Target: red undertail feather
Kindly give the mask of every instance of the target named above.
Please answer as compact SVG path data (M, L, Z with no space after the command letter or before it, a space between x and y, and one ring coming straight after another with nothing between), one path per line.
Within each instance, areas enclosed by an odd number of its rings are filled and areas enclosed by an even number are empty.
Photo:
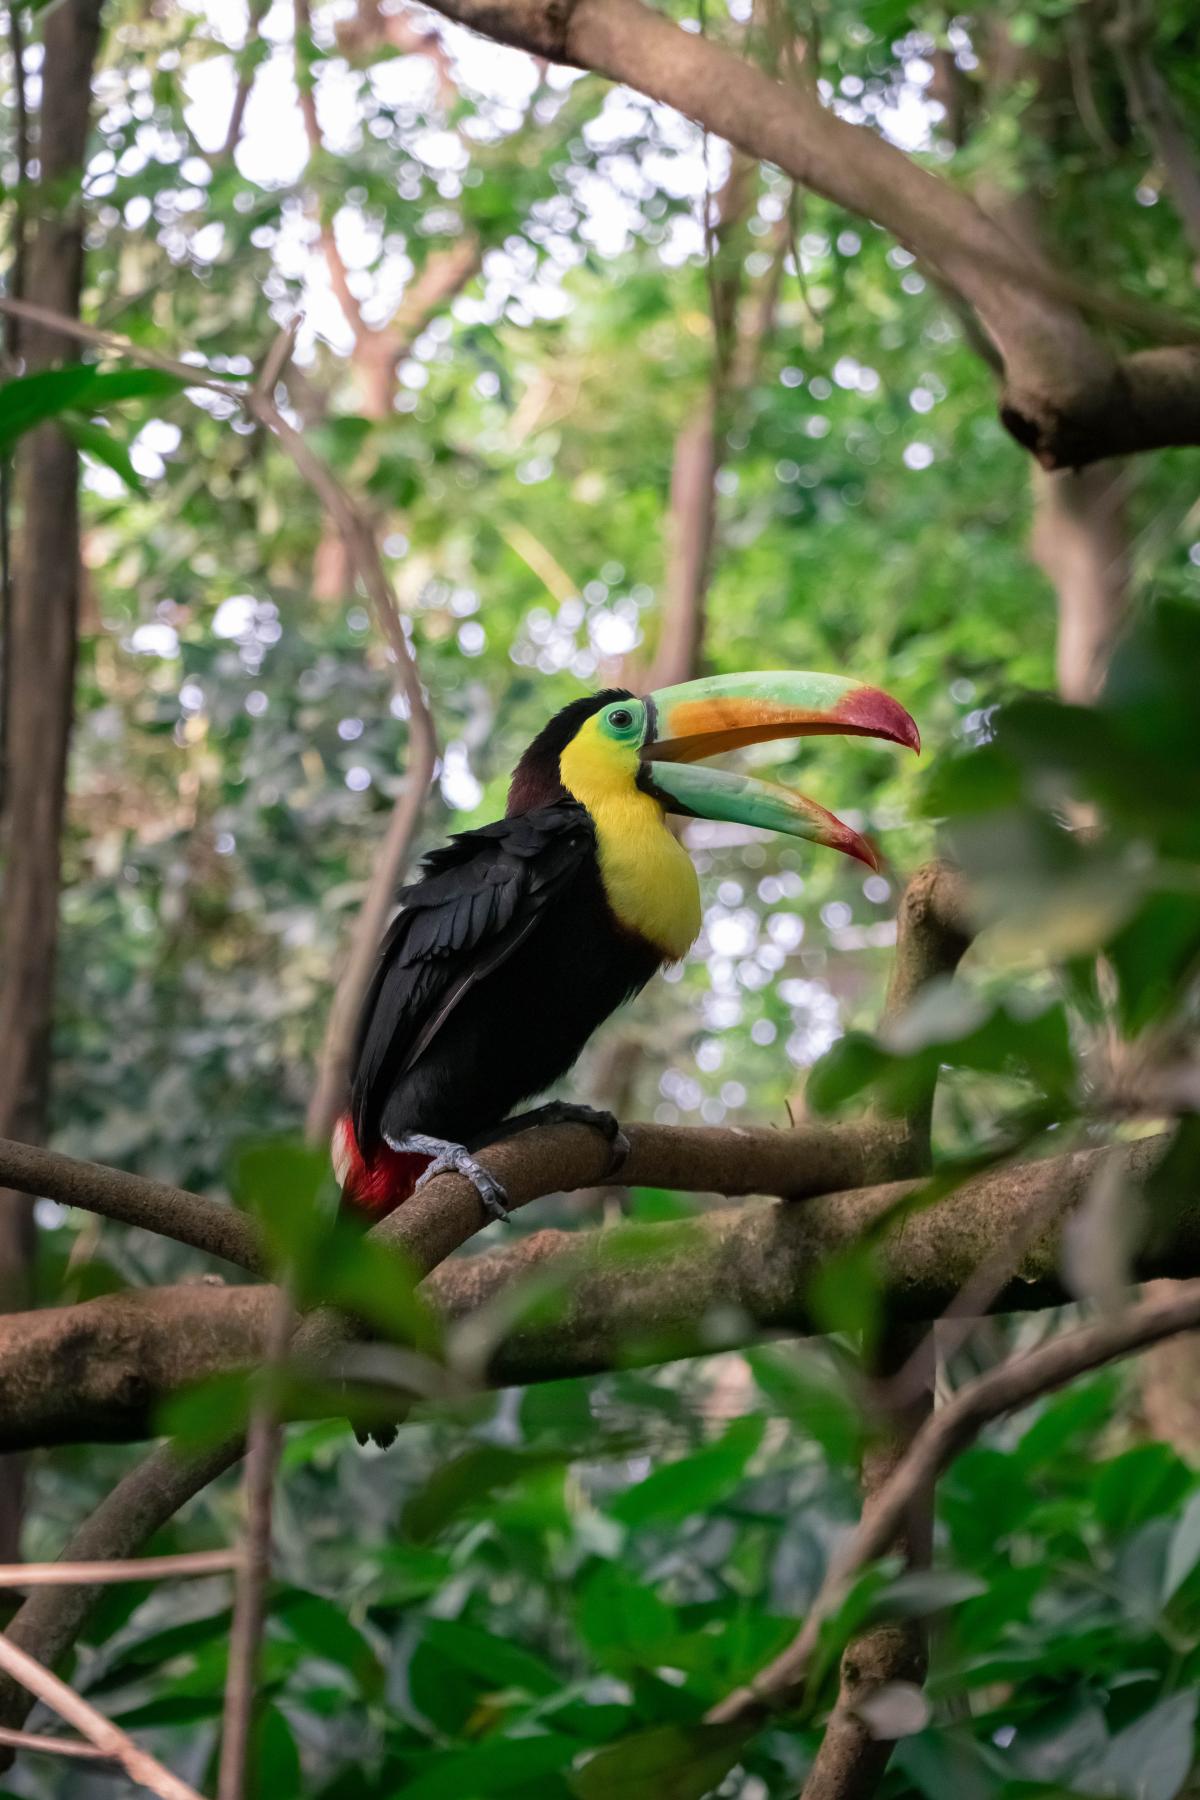
M374 1219L382 1218L410 1196L420 1176L433 1159L418 1153L396 1151L382 1143L367 1162L361 1154L349 1114L343 1114L335 1123L331 1143L331 1153L335 1173L343 1191L343 1205Z

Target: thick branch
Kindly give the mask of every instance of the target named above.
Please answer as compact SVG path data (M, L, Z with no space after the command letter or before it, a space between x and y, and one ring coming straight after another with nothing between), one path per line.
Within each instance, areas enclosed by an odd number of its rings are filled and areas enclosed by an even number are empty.
M266 1265L252 1220L231 1207L165 1184L103 1165L78 1160L52 1151L7 1139L0 1139L0 1185L23 1194L40 1196L129 1225L149 1230L237 1265L252 1273L264 1273Z
M454 1260L433 1272L423 1291L453 1329L452 1354L494 1385L519 1385L689 1355L783 1331L802 1335L820 1329L809 1308L810 1279L829 1259L882 1227L894 1208L917 1184L886 1183L791 1204L726 1207L687 1223L578 1232L541 1230L508 1249ZM21 1448L50 1443L138 1438L152 1431L158 1406L182 1387L227 1370L258 1365L266 1343L274 1289L202 1284L136 1292L0 1320L0 1446ZM1126 1148L1078 1152L980 1176L884 1236L877 1262L881 1296L891 1315L903 1322L938 1319L982 1265L998 1264L1008 1247L1018 1246L1011 1278L986 1296L991 1308L1004 1313L1059 1305L1072 1297L1059 1276L1061 1224L1109 1162L1121 1162L1131 1183L1144 1182L1162 1149L1156 1137ZM1142 1255L1136 1274L1190 1276L1200 1269L1200 1199L1181 1198L1171 1224ZM529 1276L561 1286L564 1301L553 1317L522 1321L516 1297ZM1031 1219L1038 1227L1021 1250L1022 1227Z
M682 111L748 154L774 163L815 192L885 227L972 305L1004 362L1002 417L1009 430L1048 468L1074 466L1126 451L1200 441L1200 354L1191 348L1146 351L1118 362L1089 330L1081 309L1088 297L1012 243L1005 230L964 192L915 162L872 130L842 121L805 85L785 85L701 35L686 32L638 0L436 0L435 9L484 33L538 55L594 70Z

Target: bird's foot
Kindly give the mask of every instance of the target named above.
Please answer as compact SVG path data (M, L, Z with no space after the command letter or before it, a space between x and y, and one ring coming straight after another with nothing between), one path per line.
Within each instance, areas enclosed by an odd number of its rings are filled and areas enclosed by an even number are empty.
M391 1149L431 1156L433 1160L415 1183L414 1192L418 1191L436 1175L451 1170L463 1176L475 1189L486 1211L492 1218L505 1221L509 1218L508 1195L502 1184L474 1158L463 1144L419 1133L408 1133L398 1139L386 1138Z
M611 1158L606 1175L610 1178L618 1172L629 1155L630 1145L616 1117L611 1112L580 1103L558 1100L552 1100L528 1112L506 1120L501 1128L505 1136L533 1127L565 1123L578 1123L599 1131L610 1146Z

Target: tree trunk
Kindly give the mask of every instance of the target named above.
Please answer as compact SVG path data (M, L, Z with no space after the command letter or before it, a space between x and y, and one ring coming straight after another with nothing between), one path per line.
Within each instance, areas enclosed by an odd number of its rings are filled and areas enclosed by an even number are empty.
M52 424L31 432L21 443L17 472L18 532L10 613L5 623L7 682L4 902L0 930L0 1135L36 1140L45 1132L57 938L61 831L72 712L80 574L77 452L70 440ZM78 317L83 261L83 222L76 194L89 123L92 68L99 36L100 0L64 0L45 12L36 225L28 261L26 297L40 306ZM31 1199L6 1191L0 1194L0 1307L28 1305L34 1241ZM0 1561L16 1556L21 1514L21 1470L8 1458L0 1466ZM21 338L26 370L42 369L75 352L73 344L40 326L26 323Z

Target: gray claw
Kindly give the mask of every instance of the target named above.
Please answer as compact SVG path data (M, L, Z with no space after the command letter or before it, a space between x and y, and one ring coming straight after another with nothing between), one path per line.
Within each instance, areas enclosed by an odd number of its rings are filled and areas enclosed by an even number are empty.
M435 1176L446 1171L456 1172L468 1180L475 1189L486 1212L494 1219L506 1222L510 1216L507 1204L508 1196L502 1184L463 1148L453 1148L439 1154L417 1180L413 1191L418 1191Z

